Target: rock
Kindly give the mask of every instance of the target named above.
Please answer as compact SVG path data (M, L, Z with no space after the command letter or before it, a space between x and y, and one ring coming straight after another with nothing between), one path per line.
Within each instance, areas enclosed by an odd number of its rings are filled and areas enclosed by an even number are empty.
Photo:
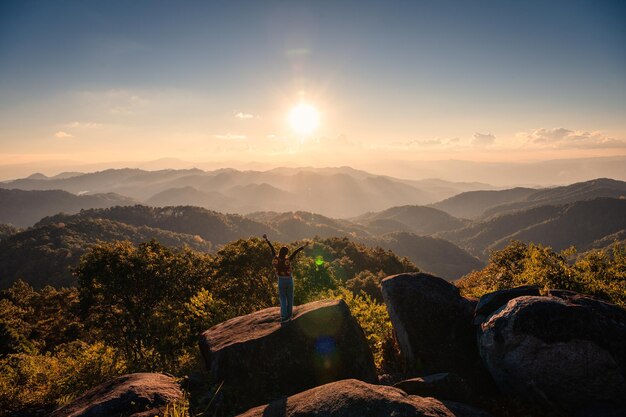
M474 313L474 324L477 325L481 323L496 310L505 305L512 299L522 296L539 296L540 294L538 287L534 286L521 286L513 288L496 291L483 295L479 300Z
M70 403L54 411L49 417L107 417L111 416L122 417L151 417L162 414L165 410L167 405L183 398L183 394L178 385L173 378L162 374L150 373L136 373L121 376L106 382L88 391Z
M424 273L408 273L387 277L382 282L382 292L398 341L402 355L408 370L420 374L431 374L441 372L453 372L467 378L474 377L480 362L476 346L475 329L472 324L474 304L460 295L458 288L443 279Z
M362 329L343 300L315 302L295 307L292 320L284 325L280 323L279 308L270 308L224 322L204 332L200 338L200 347L213 383L223 383L223 408L230 411L241 411L256 405L263 404L285 395L289 395L330 382L350 378L354 378L370 382L377 381L374 362Z
M462 404L442 402L434 398L427 398L416 396L410 396L401 390L393 387L369 384L358 380L351 379L331 383L311 389L289 397L276 400L269 404L250 409L239 417L375 417L389 416L416 417L428 416L433 417L490 417L486 412Z
M504 393L533 404L540 404L544 409L570 416L593 416L626 415L626 311L615 305L568 291L551 291L555 296L524 296L513 299L481 325L479 340L480 354L499 388Z
M440 400L447 400L465 402L471 401L472 395L471 389L463 379L454 373L440 373L432 375L404 380L395 384L394 387L398 388L411 395L417 395L421 396L434 397Z

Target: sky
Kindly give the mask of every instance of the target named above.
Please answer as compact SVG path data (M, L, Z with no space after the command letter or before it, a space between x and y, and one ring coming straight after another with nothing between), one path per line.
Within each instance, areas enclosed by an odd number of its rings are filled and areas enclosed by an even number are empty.
M0 165L103 163L110 161L145 161L168 158L235 166L244 164L366 167L372 161L412 162L457 159L470 161L511 162L626 155L626 11L626 2L620 1L295 1L183 1L1 0L0 5ZM290 110L302 103L316 109L320 125L303 135L289 123Z

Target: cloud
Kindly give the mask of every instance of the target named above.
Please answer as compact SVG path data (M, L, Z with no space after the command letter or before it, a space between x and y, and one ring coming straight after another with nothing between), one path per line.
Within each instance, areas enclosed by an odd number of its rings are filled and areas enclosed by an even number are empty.
M64 131L58 131L53 135L57 138L61 139L73 137L74 136Z
M477 146L487 146L492 145L495 141L496 137L493 134L489 133L485 134L477 132L473 135L472 145Z
M436 139L412 140L404 142L395 142L391 143L388 147L395 149L403 149L407 150L412 149L433 148L436 147L443 148L447 149L456 145L461 139L455 137L455 138L446 139L434 138Z
M619 139L609 137L599 132L576 131L564 128L555 128L551 129L539 128L526 132L519 132L516 136L524 140L526 147L533 147L559 149L587 149L626 148L626 141Z
M91 129L103 127L101 123L89 122L80 122L76 121L71 123L69 123L65 125L69 128L90 129Z
M260 117L260 116L248 113L238 112L234 114L236 118L241 120L252 119L259 119Z
M243 140L247 138L247 136L245 135L228 133L226 134L218 134L214 135L215 138L223 140Z

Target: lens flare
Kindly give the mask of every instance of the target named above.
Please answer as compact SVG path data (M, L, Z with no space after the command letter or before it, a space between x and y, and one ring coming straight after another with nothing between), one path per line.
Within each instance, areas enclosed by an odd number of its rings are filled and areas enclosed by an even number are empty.
M322 256L320 255L315 258L315 264L318 266L322 266L324 264L324 260Z

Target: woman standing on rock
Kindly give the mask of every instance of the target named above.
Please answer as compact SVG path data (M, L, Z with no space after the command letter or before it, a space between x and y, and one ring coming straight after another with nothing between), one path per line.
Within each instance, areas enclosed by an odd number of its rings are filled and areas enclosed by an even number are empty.
M273 246L265 233L263 237L271 249L272 255L272 264L278 278L278 287L280 304L281 322L287 321L292 317L294 291L291 267L291 263L297 254L310 244L307 242L302 246L297 249L289 256L289 249L285 246L281 247L277 256Z

